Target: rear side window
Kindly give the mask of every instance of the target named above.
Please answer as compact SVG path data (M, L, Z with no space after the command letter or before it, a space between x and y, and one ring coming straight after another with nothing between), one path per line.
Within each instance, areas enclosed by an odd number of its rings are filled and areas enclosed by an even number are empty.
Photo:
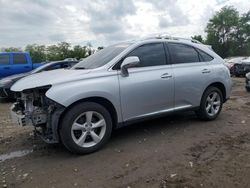
M200 55L200 57L201 61L205 62L212 61L214 58L206 53L199 49L197 49Z
M174 43L169 43L168 45L171 53L172 61L173 64L190 63L197 62L201 61L199 59L199 55L197 51L192 47L187 45Z
M132 56L138 56L140 60L139 68L140 67L156 66L161 65L166 65L166 56L164 48L163 43L155 43L151 44L146 44L137 48L130 53L127 57Z
M9 64L9 55L7 54L3 54L1 55L0 56L0 65L5 65Z
M13 60L14 64L26 64L27 62L27 60L25 54L13 54Z

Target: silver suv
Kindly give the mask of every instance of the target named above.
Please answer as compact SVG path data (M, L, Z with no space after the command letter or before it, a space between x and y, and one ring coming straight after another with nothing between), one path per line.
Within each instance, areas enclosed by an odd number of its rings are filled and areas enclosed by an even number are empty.
M109 139L113 129L138 121L183 110L192 110L196 112L197 116L203 120L213 120L218 116L222 108L223 103L229 98L231 90L231 81L229 72L222 59L207 46L192 40L164 37L153 38L121 43L110 46L88 57L70 69L49 71L40 73L26 77L17 82L11 89L16 93L17 101L11 108L12 117L15 122L22 126L33 125L38 135L48 143L62 142L69 151L80 154L93 152L102 147Z

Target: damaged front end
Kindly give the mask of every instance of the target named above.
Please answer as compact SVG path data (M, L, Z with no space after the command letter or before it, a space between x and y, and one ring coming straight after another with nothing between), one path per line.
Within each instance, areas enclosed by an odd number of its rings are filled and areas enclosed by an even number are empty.
M55 102L48 98L45 94L50 87L49 85L44 87L30 89L19 92L15 94L17 99L17 101L13 104L11 108L11 112L12 120L16 123L21 126L28 126L32 125L34 128L35 135L41 136L44 141L48 143L58 143L59 141L58 129L59 119L61 115L65 108L65 107Z

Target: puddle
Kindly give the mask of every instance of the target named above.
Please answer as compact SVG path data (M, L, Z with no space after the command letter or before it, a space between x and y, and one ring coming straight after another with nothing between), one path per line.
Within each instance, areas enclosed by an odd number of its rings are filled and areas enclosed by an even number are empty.
M0 162L4 162L3 161L15 158L22 157L28 155L28 154L33 152L33 150L21 150L17 151L11 152L7 154L4 154L0 155Z

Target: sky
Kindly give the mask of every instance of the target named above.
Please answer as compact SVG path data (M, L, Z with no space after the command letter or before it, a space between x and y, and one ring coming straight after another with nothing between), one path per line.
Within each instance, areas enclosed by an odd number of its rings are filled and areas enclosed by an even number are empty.
M250 10L250 0L62 0L58 1L52 0L0 0L0 47L22 47L33 43L46 45L55 44L62 41L68 42L74 45L85 45L90 42L94 47L101 46L106 46L118 42L140 38L156 34L163 33L173 36L184 37L189 37L195 35L200 35L205 36L204 30L209 19L219 10L224 6L234 6L241 13L245 13Z

